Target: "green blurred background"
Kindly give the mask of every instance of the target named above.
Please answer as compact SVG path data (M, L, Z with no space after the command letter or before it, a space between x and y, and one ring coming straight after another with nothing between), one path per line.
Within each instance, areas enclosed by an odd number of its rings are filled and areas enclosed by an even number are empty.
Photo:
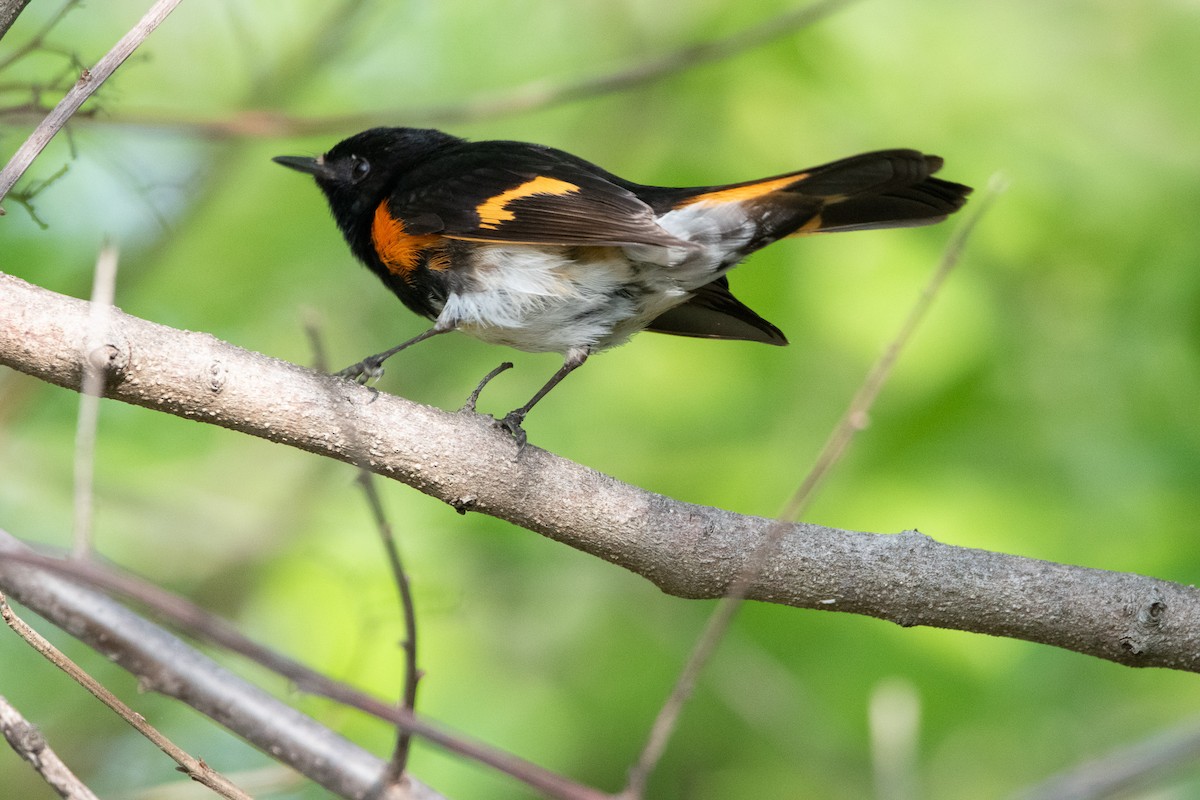
M1011 181L881 397L868 427L810 509L811 522L884 533L915 527L944 542L1195 583L1200 577L1196 532L1200 509L1200 235L1200 7L1194 2L868 2L767 46L618 94L444 127L464 137L525 139L562 147L645 184L707 184L766 176L874 148L914 146L946 157L945 177L983 187L997 171ZM129 313L308 365L314 359L302 325L317 319L336 367L424 329L350 257L312 183L270 163L270 155L320 153L355 128L312 137L205 137L172 123L268 109L315 116L448 106L535 81L567 82L744 29L794 6L781 0L340 3L258 2L186 2L98 95L96 118L59 137L27 173L25 184L70 170L35 200L45 231L14 201L0 225L0 269L60 292L86 297L97 250L106 237L122 248L117 304ZM745 608L706 676L651 787L653 798L994 798L1197 715L1200 687L1195 675L1132 670L1049 647L755 604ZM789 334L789 349L647 336L592 361L530 416L531 442L622 479L687 501L771 516L795 487L869 365L897 329L953 230L945 226L789 241L759 254L731 277L738 295ZM416 587L423 665L421 713L603 789L617 790L712 603L668 598L640 577L489 518L460 515L400 484L381 485ZM394 590L351 468L208 426L110 402L101 407L95 521L102 554L231 618L247 633L383 697L396 697L402 668ZM0 370L0 526L27 540L68 545L76 394ZM179 779L169 762L11 636L0 632L0 690L42 728L70 765L108 797ZM557 356L520 354L446 336L398 357L379 388L450 410L502 358L518 362L485 393L481 410L501 413L522 402L559 364ZM177 703L135 693L134 681L55 630L53 638L188 750L232 774L270 761ZM875 788L868 708L918 707L912 794L894 780ZM149 3L111 0L71 12L49 39L93 64ZM411 765L417 776L455 798L521 798L529 793L506 778L418 745ZM384 725L306 697L294 701L378 754L389 754L394 734ZM7 749L0 756L5 798L53 796ZM38 54L4 72L4 82L44 82L70 72L61 55ZM1139 797L1200 797L1200 767L1163 777ZM27 39L59 5L34 2L0 46L0 56ZM378 124L443 124L426 114L380 114ZM8 126L1 150L10 154L32 127ZM262 797L317 798L324 792L301 785Z

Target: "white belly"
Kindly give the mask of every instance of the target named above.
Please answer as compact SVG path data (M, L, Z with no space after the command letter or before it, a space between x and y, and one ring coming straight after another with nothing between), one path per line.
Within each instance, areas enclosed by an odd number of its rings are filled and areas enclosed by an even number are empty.
M565 352L582 348L592 352L620 344L666 310L686 300L690 293L658 267L630 263L619 248L587 248L585 259L579 262L564 260L568 247L518 245L480 249L471 285L449 295L439 315L439 323L454 327L482 340L532 352Z
M669 212L658 219L665 229L696 247L669 248L642 246L580 248L536 245L491 246L475 250L476 258L467 284L449 295L439 315L439 324L456 328L485 341L532 352L597 351L620 344L732 266L754 229L746 215L736 208L703 208L696 206Z

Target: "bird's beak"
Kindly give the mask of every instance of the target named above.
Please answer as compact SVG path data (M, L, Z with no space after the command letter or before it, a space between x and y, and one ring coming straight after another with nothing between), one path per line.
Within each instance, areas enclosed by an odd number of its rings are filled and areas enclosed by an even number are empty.
M300 172L316 176L323 171L323 164L321 159L317 158L297 156L279 156L272 159L274 162L290 168Z

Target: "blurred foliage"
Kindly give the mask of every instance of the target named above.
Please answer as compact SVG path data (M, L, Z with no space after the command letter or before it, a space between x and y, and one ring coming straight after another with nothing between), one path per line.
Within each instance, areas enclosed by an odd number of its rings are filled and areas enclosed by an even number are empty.
M945 176L982 187L997 170L1011 182L883 394L871 422L812 508L812 522L883 533L916 527L941 541L1194 583L1200 575L1193 537L1200 514L1200 241L1193 216L1200 205L1200 8L1193 2L960 3L871 1L767 46L633 90L450 128L465 137L526 139L562 147L646 184L711 184L783 172L867 149L911 145L946 157ZM350 258L314 186L268 161L273 154L318 153L352 131L294 139L207 138L168 122L267 109L316 116L447 105L536 81L571 81L748 27L790 7L782 0L332 3L186 2L95 98L96 120L78 122L33 164L28 183L70 171L34 199L46 231L11 201L0 227L0 268L57 291L86 297L96 250L109 237L122 249L117 302L127 312L300 363L312 363L303 321L316 317L336 367L416 333L423 326ZM652 785L653 798L890 798L874 787L866 708L879 685L909 687L919 700L918 791L922 798L1002 797L1045 776L1194 716L1200 697L1196 676L1129 669L1037 645L762 605L746 607L703 682ZM770 516L795 486L862 376L907 311L952 230L946 226L785 242L757 255L731 277L738 294L790 335L790 349L645 336L588 364L529 418L531 442L631 482L685 500ZM423 644L421 713L579 779L616 790L711 605L667 597L639 577L492 519L460 515L402 485L381 487L415 583ZM102 554L235 620L247 633L386 698L397 696L402 662L393 587L351 468L207 426L113 403L102 406L95 521ZM0 374L0 525L26 539L65 545L71 528L71 463L77 395L7 371ZM44 729L65 760L108 797L178 778L167 761L13 638L0 633L0 690ZM408 351L391 364L381 389L450 409L502 358L518 362L484 394L482 410L501 413L520 403L558 365L557 356L514 353L450 336ZM133 694L133 681L55 631L48 633L185 747L227 773L269 761L171 701ZM110 0L71 12L49 40L91 64L139 17L146 1ZM420 778L456 798L525 798L521 786L418 744L411 767ZM295 701L379 754L391 752L391 730L312 698ZM50 798L51 793L9 751L0 754L5 797ZM62 55L46 51L10 67L4 84L46 82L70 67ZM1 57L56 11L51 2L31 4L0 48ZM1200 795L1200 767L1160 780L1154 798ZM14 150L29 128L7 128L3 151ZM262 796L321 798L313 787Z

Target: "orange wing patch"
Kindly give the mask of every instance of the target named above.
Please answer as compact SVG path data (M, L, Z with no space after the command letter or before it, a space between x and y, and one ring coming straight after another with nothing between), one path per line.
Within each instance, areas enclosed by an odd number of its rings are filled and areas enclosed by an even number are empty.
M679 207L698 203L709 204L717 204L750 200L761 197L794 184L807 177L807 173L799 173L747 184L739 185L713 191L689 197L680 203Z
M404 221L391 216L385 199L376 209L372 226L372 239L375 250L388 270L408 281L424 256L428 256L428 267L435 270L444 269L449 266L448 259L441 246L444 237L434 234L416 235L405 233Z
M569 182L545 176L539 176L504 192L488 199L476 207L476 212L480 220L479 226L483 228L496 229L504 222L514 219L516 215L506 207L511 203L523 198L541 194L554 195L562 195L580 192L580 187Z

